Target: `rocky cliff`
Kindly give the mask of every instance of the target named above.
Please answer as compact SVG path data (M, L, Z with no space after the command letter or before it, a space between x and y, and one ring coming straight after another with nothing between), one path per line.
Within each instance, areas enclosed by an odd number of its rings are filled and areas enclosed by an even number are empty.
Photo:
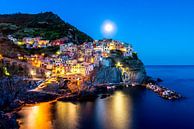
M146 78L147 77L146 72L144 65L140 59L138 59L137 54L136 54L131 57L125 57L119 54L119 55L114 53L111 56L106 59L103 59L107 61L102 61L101 67L99 69L96 73L95 80L95 84L112 83L116 83L125 82L132 85L133 84L139 85L143 83ZM103 64L103 62L106 62L106 64ZM118 64L119 62L119 66ZM107 65L108 64L110 65Z
M146 78L146 72L143 63L139 60L135 60L128 62L131 63L124 68L127 69L124 73L121 69L116 67L104 66L100 68L99 69L96 74L95 77L95 82L94 84L112 83L115 83L126 82L130 84L136 84L138 85L143 83L143 82Z
M95 77L95 84L111 83L117 83L122 82L122 74L120 70L118 68L114 67L107 67L105 66L104 68L104 66L100 68L99 69L96 74Z
M139 60L134 60L128 61L128 65L127 63L126 68L127 69L123 74L123 81L125 81L131 83L138 84L142 84L143 82L146 78L147 77L146 72L144 65L141 61L142 60L137 59Z

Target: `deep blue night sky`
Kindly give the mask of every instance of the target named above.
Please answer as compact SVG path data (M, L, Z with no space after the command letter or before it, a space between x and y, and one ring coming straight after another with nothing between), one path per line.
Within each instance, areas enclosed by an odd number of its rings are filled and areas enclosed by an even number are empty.
M105 0L96 0L96 2L92 0L81 0L77 1L71 0L0 0L0 14L5 14L21 12L22 13L36 13L48 11L51 11L60 16L64 20L77 27L77 28L93 37L95 39L99 39L103 38L103 36L100 29L103 22L108 19L114 22L117 26L117 34L112 38L124 41L132 44L134 48L138 53L143 62L147 65L150 64L194 64L194 0Z

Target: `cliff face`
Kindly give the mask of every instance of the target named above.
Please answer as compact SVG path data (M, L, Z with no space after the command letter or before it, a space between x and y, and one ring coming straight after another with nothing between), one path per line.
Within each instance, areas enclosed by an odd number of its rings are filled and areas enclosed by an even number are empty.
M139 60L130 60L132 61L128 61L128 65L126 65L126 69L128 69L124 72L122 77L123 81L136 84L143 84L141 83L145 80L146 76L146 71L143 63Z
M114 67L101 67L98 71L95 76L95 79L94 84L98 84L109 83L117 83L122 82L122 74L120 70L118 68Z
M95 80L94 83L96 84L111 83L115 83L126 82L130 84L135 84L139 85L142 84L146 77L146 72L143 63L139 60L131 60L133 61L129 61L130 65L128 65L124 68L128 70L126 70L123 72L120 68L109 66L102 66L98 71L95 76Z

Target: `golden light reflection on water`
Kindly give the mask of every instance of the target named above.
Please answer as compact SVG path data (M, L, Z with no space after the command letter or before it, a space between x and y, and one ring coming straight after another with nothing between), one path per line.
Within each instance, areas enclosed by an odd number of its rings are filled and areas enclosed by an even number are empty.
M72 129L76 129L78 125L78 111L79 107L76 105L71 103L57 102L56 105L56 124L58 128Z
M123 92L117 91L112 98L107 98L107 100L102 101L97 105L98 119L99 119L102 126L107 129L111 128L112 129L130 129L131 127L130 128L132 117L132 104L131 100L129 96L125 96Z
M31 107L25 107L18 113L23 116L25 116L19 120L23 123L22 124L21 129L78 129L81 127L86 127L87 129L87 126L82 123L84 119L84 124L87 121L91 122L98 126L99 129L129 129L131 128L132 118L132 102L130 96L127 95L120 91L116 91L114 95L108 98L104 99L97 99L97 101L93 102L79 103L76 105L72 103L63 102L49 103L43 103L35 105ZM94 125L91 125L88 127L92 126Z
M131 125L128 123L131 123L131 119L132 113L131 115L132 111L131 113L132 104L130 98L128 96L126 97L123 92L116 92L114 97L113 100L113 109L112 107L113 118L112 120L114 121L113 125L118 129L123 129L125 128L129 129L128 125Z
M78 113L77 109L78 109L77 105L71 103L57 102L56 104L46 103L42 103L35 105L31 107L25 107L18 113L23 116L25 116L18 121L20 121L22 122L21 129L51 129L58 128L62 129L64 128L71 129L75 129L77 128L78 120ZM55 110L52 110L53 109Z
M24 119L21 118L22 124L21 129L52 129L52 123L51 119L52 121L51 114L51 107L50 103L43 103L36 105L32 107L26 107L22 110L21 115L24 116ZM26 108L27 110L24 109Z

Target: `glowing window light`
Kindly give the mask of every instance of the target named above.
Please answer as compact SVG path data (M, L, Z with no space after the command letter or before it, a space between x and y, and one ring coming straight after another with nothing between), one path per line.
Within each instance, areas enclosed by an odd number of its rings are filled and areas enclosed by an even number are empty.
M18 43L17 41L18 45L24 45L24 42L22 42L18 41Z
M92 56L91 61L91 63L94 63L94 58Z
M30 73L33 77L34 76L36 75L36 72L33 70L31 70Z
M0 53L0 60L4 59L3 58L3 57Z
M59 55L61 54L60 51L57 51L56 54Z
M61 71L61 74L65 74L65 72L64 67Z

